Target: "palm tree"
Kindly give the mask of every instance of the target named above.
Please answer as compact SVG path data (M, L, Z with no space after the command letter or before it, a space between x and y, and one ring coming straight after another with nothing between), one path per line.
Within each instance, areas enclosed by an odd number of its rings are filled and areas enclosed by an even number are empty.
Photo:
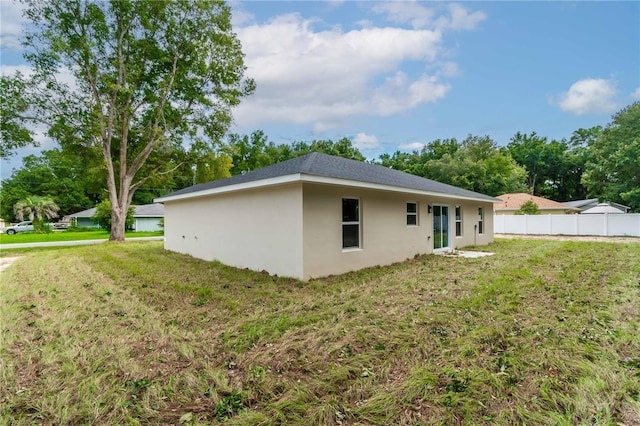
M14 212L18 219L23 221L26 217L34 222L34 229L37 231L42 231L44 227L43 224L45 218L49 219L57 217L60 209L53 200L51 197L30 196L14 204Z

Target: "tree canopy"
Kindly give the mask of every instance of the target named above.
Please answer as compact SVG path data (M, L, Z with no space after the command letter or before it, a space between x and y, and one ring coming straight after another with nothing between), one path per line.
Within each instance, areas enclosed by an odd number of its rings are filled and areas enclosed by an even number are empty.
M602 131L601 135L593 140L590 146L590 154L582 181L588 189L589 195L597 197L602 201L618 202L629 206L635 211L640 211L640 102L636 102L623 109L614 115L611 123Z
M50 219L58 217L59 208L52 199L48 197L29 196L24 199L17 202L13 207L16 217L20 220L27 218L33 222L35 230L41 232L45 230L44 222L46 219Z
M392 155L381 155L379 164L402 171L456 186L493 196L510 192L521 192L525 186L526 171L511 158L510 154L499 149L496 142L488 136L481 137L470 135L463 141L459 142L455 139L438 140L428 143L420 150L409 154L398 151Z
M231 122L231 109L254 90L254 82L244 78L245 67L240 43L231 28L231 10L223 1L209 0L178 1L132 0L103 1L93 0L26 0L26 15L30 21L25 42L26 57L35 72L27 82L20 74L2 81L0 99L15 94L11 102L3 101L1 131L14 139L3 145L3 155L15 147L29 142L27 124L36 122L46 125L49 135L63 146L81 150L98 150L103 159L108 197L112 207L111 240L124 240L125 216L136 190L158 176L169 173L180 166L173 155L186 138L213 141L223 137ZM65 84L57 77L62 70L73 77L73 84Z

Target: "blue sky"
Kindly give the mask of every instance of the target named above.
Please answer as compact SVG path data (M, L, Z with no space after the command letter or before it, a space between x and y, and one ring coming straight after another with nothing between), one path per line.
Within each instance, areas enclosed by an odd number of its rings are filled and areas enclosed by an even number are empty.
M247 75L256 81L258 90L235 110L233 132L246 133L261 129L276 143L349 137L369 159L386 152L409 151L437 138L464 138L467 134L488 135L504 146L516 132L533 132L555 139L569 138L574 130L607 124L615 112L640 98L640 2L459 2L253 1L233 1L234 27L246 53ZM0 1L3 74L24 66L15 37L19 27L19 12L13 4ZM2 178L21 163L16 158L11 163L2 161Z

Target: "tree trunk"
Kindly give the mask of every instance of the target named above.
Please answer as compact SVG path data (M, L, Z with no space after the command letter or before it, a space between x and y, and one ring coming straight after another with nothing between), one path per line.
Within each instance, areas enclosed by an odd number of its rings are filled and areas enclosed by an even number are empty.
M109 241L116 241L123 242L125 239L125 235L126 219L127 209L121 209L119 205L113 206L112 204L112 209L111 216L112 218Z

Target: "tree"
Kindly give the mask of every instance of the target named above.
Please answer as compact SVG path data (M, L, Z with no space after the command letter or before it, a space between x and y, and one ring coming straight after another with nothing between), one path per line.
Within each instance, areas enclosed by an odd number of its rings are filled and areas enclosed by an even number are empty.
M112 222L111 207L109 200L104 200L96 206L96 210L94 214L91 218L93 222L98 224L101 228L107 230L111 229ZM132 227L134 222L134 208L129 206L127 213L125 223L126 228L128 229Z
M14 211L19 220L24 220L26 217L33 222L35 230L41 232L45 231L45 227L44 223L45 219L50 219L58 216L59 207L55 203L50 197L29 196L15 204Z
M231 124L231 109L254 90L254 81L244 78L245 68L240 43L232 31L230 8L221 0L164 1L148 0L115 0L110 2L95 0L27 0L26 16L31 20L25 44L28 50L25 58L33 65L34 75L28 83L20 86L21 77L17 75L5 86L22 90L20 98L30 100L29 108L21 108L13 115L2 116L2 125L24 130L24 121L46 124L49 136L64 146L80 149L99 149L103 159L112 219L110 240L124 240L126 214L137 189L154 177L170 173L181 165L165 159L185 137L203 137L219 141ZM58 70L65 70L74 77L74 87L62 83L57 77Z
M633 211L640 211L640 102L635 102L615 114L612 121L592 143L589 150L590 154L582 180L588 189L589 195L597 197L603 201L619 202L630 206Z
M586 195L586 190L581 180L588 154L588 148L600 130L599 126L589 129L580 129L574 132L570 140L549 140L533 132L529 135L518 132L512 137L507 149L516 162L527 169L527 183L530 193L552 199L564 201L575 199L583 199Z
M538 205L531 199L529 200L525 201L521 206L519 210L514 213L517 215L539 215L540 213Z
M327 154L360 161L364 161L365 157L352 143L350 139L343 138L336 142L329 140L315 140L310 143L303 141L297 141L291 144L281 144L277 145L270 141L263 131L258 130L248 135L230 134L227 145L220 150L232 159L231 175L235 175L243 173L313 152L319 152Z
M431 179L492 196L512 192L522 192L525 186L526 171L513 160L509 154L498 149L497 143L487 136L480 137L469 135L452 154L445 152L441 158L429 160L424 164L422 176Z
M32 155L24 157L22 167L14 171L11 177L2 181L0 192L0 216L8 220L13 220L14 214L12 207L18 201L31 195L40 196L49 196L60 208L60 215L71 214L89 208L99 201L104 192L104 168L99 161L99 157L91 158L84 156L80 157L74 152L64 152L58 149L43 151L40 156Z
M7 158L14 154L14 151L18 148L30 145L36 146L37 143L33 136L32 132L24 126L26 120L20 117L29 110L29 103L24 96L27 83L22 78L19 72L12 78L4 75L0 75L0 158Z

